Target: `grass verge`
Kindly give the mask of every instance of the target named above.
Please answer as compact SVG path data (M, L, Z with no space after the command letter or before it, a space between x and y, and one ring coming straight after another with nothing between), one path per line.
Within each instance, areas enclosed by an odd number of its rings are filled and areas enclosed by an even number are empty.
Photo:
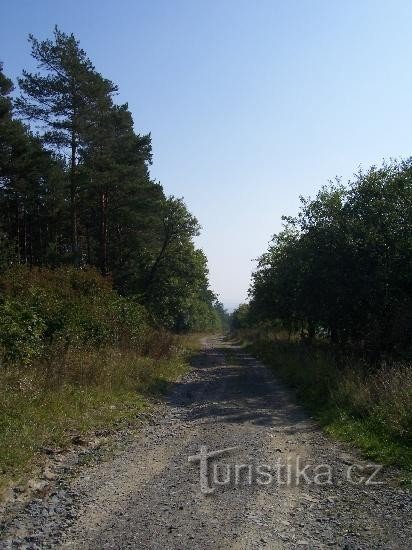
M344 363L338 365L332 352L326 345L320 345L311 347L299 342L288 342L273 336L244 332L237 335L250 352L272 368L280 379L293 389L298 399L327 432L338 439L348 442L359 448L364 455L380 463L396 466L402 469L405 474L405 482L410 484L412 471L412 370L410 365L400 363L386 366L376 370L370 370L364 365L348 358Z
M190 356L198 347L199 338L195 336L169 337L167 342L161 341L161 356L152 350L145 357L131 349L70 349L61 354L53 353L49 359L27 369L15 367L2 371L0 385L0 495L10 483L23 483L44 458L44 447L68 447L74 435L86 434L101 429L112 429L131 424L142 410L150 405L150 398L165 392L169 383L184 374L188 367ZM154 351L160 347L154 345Z

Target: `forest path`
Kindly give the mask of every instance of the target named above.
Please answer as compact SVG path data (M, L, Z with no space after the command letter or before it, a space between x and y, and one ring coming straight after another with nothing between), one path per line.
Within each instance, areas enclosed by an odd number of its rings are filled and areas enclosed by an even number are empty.
M369 485L359 479L358 473L368 478L373 469L341 445L330 440L293 400L290 394L261 363L221 337L213 337L203 340L203 348L188 375L175 385L152 424L145 427L127 448L119 449L109 460L85 468L71 483L70 491L77 496L67 526L56 536L38 528L30 548L56 547L98 549L207 549L372 548L409 548L412 534L408 526L411 502L407 491L395 486L388 471L379 472L375 480L384 484ZM203 480L203 493L200 481L200 465L195 457L203 445L208 452L234 448L208 461L208 478ZM306 477L297 478L297 465L302 470L307 464Z

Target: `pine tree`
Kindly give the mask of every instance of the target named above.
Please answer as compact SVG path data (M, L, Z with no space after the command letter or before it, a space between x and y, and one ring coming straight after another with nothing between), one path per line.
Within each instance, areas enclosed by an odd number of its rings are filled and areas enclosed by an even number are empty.
M38 62L39 72L31 73L23 70L23 77L19 79L19 85L23 93L16 103L18 110L23 116L36 123L39 129L43 131L43 141L64 156L69 169L69 197L71 213L71 253L76 264L80 261L78 217L80 184L78 165L82 157L83 149L89 135L93 130L100 113L111 106L112 96L117 89L115 85L97 72L73 34L69 35L62 32L56 27L54 31L54 41L48 40L40 41L30 34L29 41L31 45L33 58Z
M0 68L0 207L2 225L2 242L7 248L7 262L15 261L32 265L45 262L51 238L50 231L54 232L54 242L59 234L55 223L61 212L56 212L58 190L61 185L63 176L62 167L42 146L39 140L30 134L29 130L18 120L13 117L13 105L10 95L13 89L13 85ZM54 209L49 208L54 203Z

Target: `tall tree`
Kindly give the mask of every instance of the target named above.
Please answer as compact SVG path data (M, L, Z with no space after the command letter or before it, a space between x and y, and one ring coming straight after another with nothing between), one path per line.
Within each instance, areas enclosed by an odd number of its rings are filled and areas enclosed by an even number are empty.
M155 257L147 277L146 286L150 293L150 288L154 281L170 248L176 244L184 244L186 241L199 234L200 226L197 220L188 210L182 199L177 199L172 196L164 201L162 212L162 229L158 252Z
M112 271L122 261L133 252L131 248L140 249L137 233L142 232L143 218L149 220L153 214L153 206L164 198L160 187L150 180L148 166L151 161L151 141L149 135L144 136L136 135L133 130L133 120L127 104L110 108L101 112L93 133L84 149L83 160L83 173L88 180L84 203L87 211L83 213L88 234L97 244L96 260L104 276ZM149 201L151 192L153 201Z
M386 353L408 349L412 335L412 240L412 159L408 161L385 163L380 167L372 167L366 172L360 171L348 186L334 185L322 189L314 199L303 200L301 209L297 218L286 218L289 226L274 238L267 253L261 256L251 284L251 315L260 320L280 321L289 329L300 329L306 337L329 334L331 340L341 348L354 347L363 351L368 357L377 359Z
M22 93L15 103L21 116L28 120L36 136L23 123L12 116L13 103L10 98L11 82L0 72L0 225L1 261L55 265L69 262L97 266L104 275L110 275L119 290L144 302L158 323L179 330L216 326L224 315L208 285L207 261L203 253L195 248L193 238L199 233L199 224L186 207L182 199L166 198L160 184L151 180L149 171L152 155L150 135L136 135L133 128L133 119L127 105L116 105L112 99L117 87L97 72L73 35L68 35L55 28L53 40L40 41L30 35L32 54L38 65L38 72L25 72L19 81ZM7 260L9 249L13 251L15 260Z
M30 34L29 39L32 50L32 57L37 61L39 71L34 74L23 70L23 77L19 79L19 85L23 93L16 103L17 108L23 116L35 122L42 135L44 142L63 154L69 167L69 195L71 214L71 247L73 258L78 264L80 252L78 245L78 204L80 179L77 168L87 136L92 131L99 113L111 106L112 96L117 89L112 82L102 77L96 70L73 34L65 34L55 27L53 40L40 41Z
M0 208L3 242L7 242L9 261L16 261L29 264L40 264L44 262L51 242L56 243L57 234L56 227L59 205L58 195L63 179L62 167L57 160L53 159L50 153L44 150L39 140L18 120L13 117L13 104L10 97L13 85L0 68Z

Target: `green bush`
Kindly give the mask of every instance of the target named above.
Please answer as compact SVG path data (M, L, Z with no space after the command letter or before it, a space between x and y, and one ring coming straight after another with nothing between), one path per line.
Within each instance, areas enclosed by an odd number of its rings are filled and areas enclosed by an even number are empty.
M26 365L42 355L53 342L59 342L63 347L102 346L115 346L128 343L135 348L141 347L146 334L149 329L148 316L145 308L134 300L121 297L112 289L111 282L92 269L61 268L54 270L37 268L31 270L19 266L6 272L0 277L0 343L2 350L3 362Z
M16 298L6 298L0 306L0 345L3 351L3 357L6 362L18 362L24 365L29 365L33 359L38 358L42 353L44 346L44 335L46 328L46 324L39 314L27 303L18 301Z

